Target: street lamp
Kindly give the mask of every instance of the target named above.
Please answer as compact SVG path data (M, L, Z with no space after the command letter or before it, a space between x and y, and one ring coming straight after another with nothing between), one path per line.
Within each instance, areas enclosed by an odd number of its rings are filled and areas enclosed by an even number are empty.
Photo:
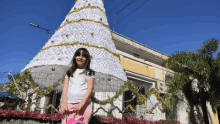
M40 28L47 31L49 34L49 36L48 41L50 39L51 31L51 29L49 30L39 27L39 25L35 25L31 23L30 24L30 25L35 27Z

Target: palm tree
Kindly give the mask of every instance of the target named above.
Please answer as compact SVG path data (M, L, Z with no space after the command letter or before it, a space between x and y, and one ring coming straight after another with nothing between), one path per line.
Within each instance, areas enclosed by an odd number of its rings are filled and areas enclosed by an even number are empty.
M206 40L200 47L196 52L182 51L174 53L168 59L166 63L166 68L177 70L177 72L169 83L168 86L169 88L168 93L172 93L175 94L181 90L182 90L186 97L190 103L194 104L195 98L199 99L195 99L201 104L203 116L205 124L209 124L209 122L206 105L206 101L210 102L212 106L213 112L216 113L216 110L219 105L220 101L220 67L220 53L217 54L216 58L213 57L213 53L214 53L218 50L219 42L217 39L212 39L210 40ZM192 88L191 85L193 80L196 80L194 79L198 80L197 86L198 85L197 89L198 89L196 93Z

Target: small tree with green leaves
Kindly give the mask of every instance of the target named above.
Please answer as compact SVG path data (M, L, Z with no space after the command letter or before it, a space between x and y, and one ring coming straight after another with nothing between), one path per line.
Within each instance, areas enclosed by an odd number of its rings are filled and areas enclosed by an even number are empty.
M219 42L217 39L212 39L205 42L204 42L196 52L180 51L179 53L179 51L171 55L168 59L166 63L166 68L174 69L178 70L177 72L172 79L168 84L169 89L168 92L169 93L175 94L181 90L182 90L186 97L188 101L189 102L193 104L195 103L195 98L192 97L194 96L199 96L197 100L200 104L202 108L203 116L205 124L209 124L208 113L207 114L206 101L208 100L212 106L212 109L215 114L216 110L220 103L220 53L217 54L216 58L213 57L213 53L214 53L218 50ZM193 79L197 79L198 81L198 86L199 92L197 93L192 90L191 86Z

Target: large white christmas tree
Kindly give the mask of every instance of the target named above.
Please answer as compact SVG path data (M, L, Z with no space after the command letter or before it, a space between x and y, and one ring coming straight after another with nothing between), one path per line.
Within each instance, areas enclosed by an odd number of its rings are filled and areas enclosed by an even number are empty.
M113 41L106 14L103 1L101 0L76 0L75 5L67 15L62 23L55 33L32 60L21 71L22 74L25 70L29 69L36 84L40 85L40 88L47 88L53 85L57 81L63 77L71 65L71 61L74 54L77 49L83 47L87 49L92 57L90 67L92 69L96 72L95 79L95 85L94 89L95 95L97 99L104 100L109 98L113 96L116 91L118 91L127 79L127 78L120 63L119 55L116 52L115 45ZM54 89L56 90L62 91L62 84ZM120 108L122 107L122 103L118 102L114 104ZM105 94L108 93L108 95Z

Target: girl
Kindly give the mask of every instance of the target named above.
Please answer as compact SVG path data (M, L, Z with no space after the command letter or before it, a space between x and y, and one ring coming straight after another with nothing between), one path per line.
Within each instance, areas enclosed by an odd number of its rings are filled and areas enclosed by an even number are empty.
M82 122L82 124L88 124L91 116L92 114L92 109L90 105L91 100L90 97L92 93L94 85L94 77L95 73L94 71L90 69L90 64L91 58L90 60L90 55L87 49L83 48L79 48L75 53L72 60L72 65L66 74L64 83L63 88L61 100L61 105L60 110L62 114L65 110L67 110L71 113L62 119L62 124L72 124L70 123L75 121L79 122ZM83 121L80 119L84 118ZM76 113L74 112L72 111L76 111Z

